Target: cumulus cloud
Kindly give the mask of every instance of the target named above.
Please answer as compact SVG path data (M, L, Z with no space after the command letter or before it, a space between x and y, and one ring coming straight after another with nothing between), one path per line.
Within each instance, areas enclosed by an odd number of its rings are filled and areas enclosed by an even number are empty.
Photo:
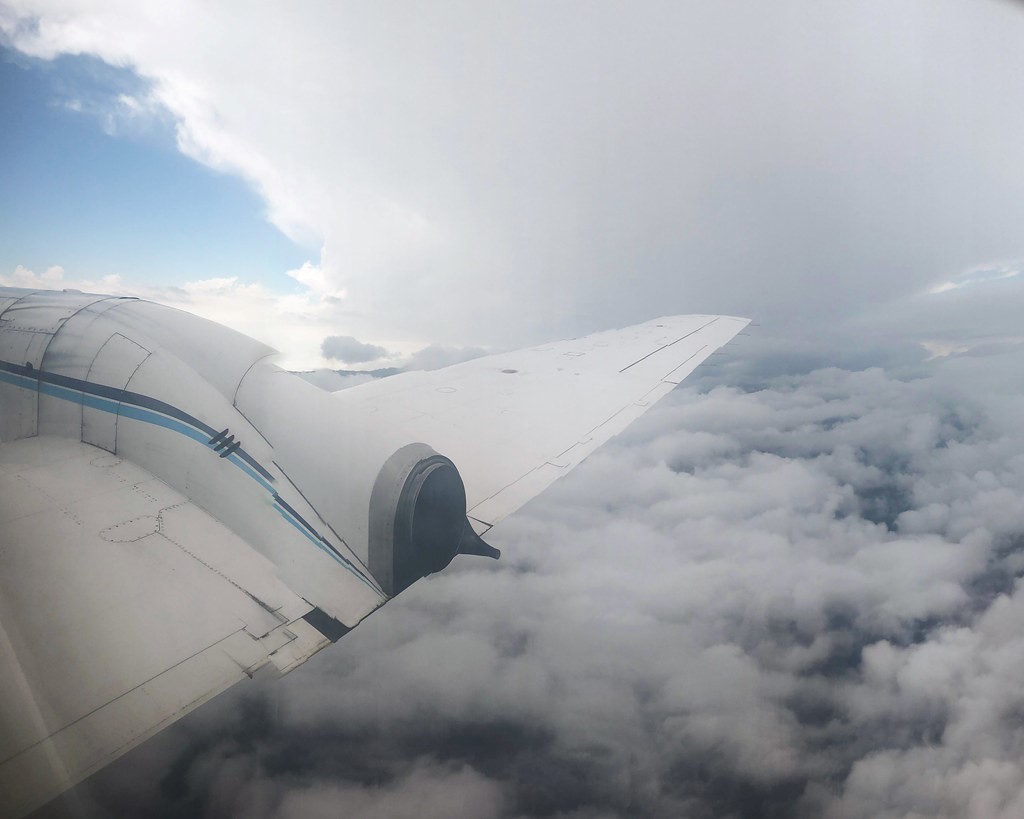
M0 286L34 289L76 289L88 292L140 297L194 313L256 338L281 352L278 363L288 369L321 368L329 362L321 352L321 342L342 327L350 327L360 332L374 332L374 322L353 315L346 309L342 299L325 283L316 266L308 264L289 274L303 286L298 292L283 295L260 283L248 283L236 277L210 277L175 286L145 284L112 275L97 279L87 280L68 275L62 267L54 266L41 273L19 266L10 274L0 274ZM387 343L399 354L410 354L422 345L422 340L396 338Z
M1019 434L1023 350L923 361L913 377L830 368L794 375L770 375L739 390L727 374L678 391L490 535L505 555L498 563L460 557L448 571L417 584L292 676L240 687L158 739L153 765L164 816L202 809L209 815L290 816L350 803L357 815L400 815L410 799L431 815L459 809L441 795L464 792L468 815L515 817L938 816L1014 817L1024 803L1024 766L1021 761L1024 655L1024 441ZM102 814L131 803L126 761L98 777L78 795Z
M13 272L7 275L0 275L0 286L4 286L31 289L62 289L65 285L64 279L65 271L60 265L51 266L39 274L22 266L18 265ZM115 276L95 283L110 288L116 288L119 282Z
M520 6L431 4L411 13L405 4L316 3L251 11L247 5L144 2L125 4L15 0L0 19L4 42L35 59L84 54L135 71L144 84L111 104L129 112L164 110L172 122L179 150L197 161L247 180L266 202L269 218L285 232L323 248L316 266L323 290L344 295L352 312L377 320L388 338L400 329L450 345L518 346L677 312L725 312L821 329L882 302L930 290L989 260L1022 256L1018 226L1024 221L1021 88L1009 79L1024 69L1018 44L1024 19L1013 3L904 0L895 12L886 0L840 6L809 1L650 4L625 15L616 3L572 3Z
M361 342L353 336L325 334L339 326L360 326L372 331L373 323L355 318L344 308L343 297L331 289L317 266L308 264L288 273L306 289L285 297L260 284L248 284L235 277L213 277L186 283L181 286L156 286L126 282L114 275L88 280L71 277L58 265L39 273L19 265L9 274L0 274L0 286L30 289L77 289L83 291L145 298L200 315L256 338L283 352L278 362L287 369L297 370L313 365L315 369L298 373L324 389L335 390L361 383L371 377L333 371L322 365L334 360L350 364L363 364L381 359L390 367L411 370L432 370L469 360L490 353L485 348L452 346L435 343L419 348L415 341L396 339L393 344L395 353L383 346Z
M321 342L321 352L324 358L338 360L344 363L363 363L372 361L388 356L388 351L381 346L361 342L352 336L328 336Z

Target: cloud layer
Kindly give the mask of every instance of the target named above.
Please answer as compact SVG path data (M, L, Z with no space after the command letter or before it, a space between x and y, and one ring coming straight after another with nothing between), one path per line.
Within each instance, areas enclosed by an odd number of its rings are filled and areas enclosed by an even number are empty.
M0 16L3 39L22 53L45 59L85 53L136 71L149 85L137 98L112 97L112 107L171 117L180 151L209 167L244 177L266 202L269 218L289 235L321 245L318 286L343 298L347 310L378 322L380 342L402 333L439 343L514 346L641 321L658 314L707 311L757 316L768 324L820 329L881 304L934 288L979 265L1024 257L1018 226L1024 221L1021 87L1023 16L1014 4L874 0L851 5L741 2L648 4L628 13L615 3L433 4L411 11L405 3L320 3L253 9L244 4L134 2L97 4L81 0L13 0ZM371 338L361 327L344 333Z
M108 812L141 801L152 815L237 815L285 817L332 815L344 804L357 816L627 817L883 816L1016 817L1024 807L1024 766L1021 762L1024 593L1024 443L1019 434L1023 349L956 357L920 363L916 378L832 368L770 379L744 390L712 383L680 390L492 534L505 556L496 564L461 557L451 569L417 585L290 677L238 688L136 754L129 785L123 763L96 778L77 798ZM145 765L161 793L137 783Z
M286 368L297 369L323 366L329 362L322 350L323 339L343 329L372 335L381 331L370 318L353 315L324 281L320 269L308 264L286 274L298 284L295 292L283 295L260 283L248 283L235 277L217 277L189 282L181 286L156 285L126 280L114 274L98 280L85 280L68 275L62 267L54 266L40 273L19 266L10 274L0 273L0 286L33 289L53 289L72 288L90 292L143 298L188 311L224 325L264 342L282 353L277 363ZM401 339L387 340L391 365L407 361L423 344Z
M351 336L328 336L321 343L321 352L326 359L336 360L346 363L365 363L379 359L388 355L388 351L379 345L367 344Z

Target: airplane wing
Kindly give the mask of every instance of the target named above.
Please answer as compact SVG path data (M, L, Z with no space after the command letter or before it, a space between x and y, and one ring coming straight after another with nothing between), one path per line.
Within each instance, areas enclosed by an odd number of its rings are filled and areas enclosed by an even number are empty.
M270 364L265 346L210 322L147 302L71 292L55 293L0 288L0 815L21 817L263 665L287 672L342 635L412 582L446 565L472 528L479 535L543 489L648 408L747 324L745 318L685 316L476 360L437 371L405 374L331 395Z
M314 608L279 580L271 563L207 513L143 469L94 446L60 437L34 437L0 445L0 739L0 805L4 816L21 816L100 768L131 747L267 663L285 672L331 642L305 619Z
M381 426L402 431L412 440L425 440L456 463L466 484L468 513L479 535L527 502L642 414L749 324L749 319L727 316L689 315L661 318L635 326L473 360L439 370L405 373L333 393L337 403L347 411L367 413Z

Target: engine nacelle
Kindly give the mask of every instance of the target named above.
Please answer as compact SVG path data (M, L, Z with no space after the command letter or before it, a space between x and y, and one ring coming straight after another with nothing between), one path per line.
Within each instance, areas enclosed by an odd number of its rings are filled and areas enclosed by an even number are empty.
M388 595L395 595L420 578L445 568L460 550L460 546L467 529L465 488L458 470L450 460L422 443L413 443L401 448L384 464L373 487L369 507L368 568Z
M129 460L190 498L271 562L294 591L348 627L419 578L443 569L458 552L496 556L467 523L465 488L456 466L401 426L380 423L372 412L352 412L328 393L270 363L271 349L228 329L183 312L139 300L70 292L36 292L0 288L0 441L39 436L70 437Z

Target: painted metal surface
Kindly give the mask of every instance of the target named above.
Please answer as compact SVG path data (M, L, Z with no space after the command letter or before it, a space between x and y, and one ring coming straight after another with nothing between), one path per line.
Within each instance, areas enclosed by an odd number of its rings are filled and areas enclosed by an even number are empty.
M332 394L338 417L361 415L374 418L380 429L426 442L455 462L466 484L469 512L482 531L509 515L642 414L747 325L749 319L726 316L680 316L657 319L640 325L474 360L440 370L403 374Z
M269 661L288 669L330 642L301 619L312 607L283 583L272 565L225 526L148 472L99 448L69 439L43 436L23 439L0 447L0 715L0 788L5 816L24 814L154 732Z
M350 628L387 599L368 571L274 464L276 451L231 402L242 375L267 355L267 347L221 326L175 310L131 299L110 299L93 295L0 290L5 295L22 294L0 317L0 419L12 414L22 419L17 426L0 421L0 441L38 434L73 438L98 445L145 468L215 516L276 565L283 579L298 593ZM25 326L43 330L47 343L38 342L34 361L20 361ZM227 430L232 441L224 448L210 443L220 430ZM15 310L18 328L9 327L4 318ZM60 309L46 304L52 294ZM38 307L40 319L31 318Z
M74 293L0 289L0 814L16 816L31 809L266 662L288 671L389 599L368 567L369 502L391 456L410 445L448 457L462 476L472 528L482 533L543 489L637 417L746 325L747 319L719 316L681 316L474 361L430 373L409 373L330 395L272 364L268 347L219 325L145 301ZM397 483L385 496L401 496Z
M150 351L119 333L115 333L101 347L90 366L86 379L90 383L107 385L115 389L125 390L131 378L145 359L150 355ZM116 413L83 403L82 412L82 441L112 452L117 452L116 441L117 420L122 409L119 401Z

